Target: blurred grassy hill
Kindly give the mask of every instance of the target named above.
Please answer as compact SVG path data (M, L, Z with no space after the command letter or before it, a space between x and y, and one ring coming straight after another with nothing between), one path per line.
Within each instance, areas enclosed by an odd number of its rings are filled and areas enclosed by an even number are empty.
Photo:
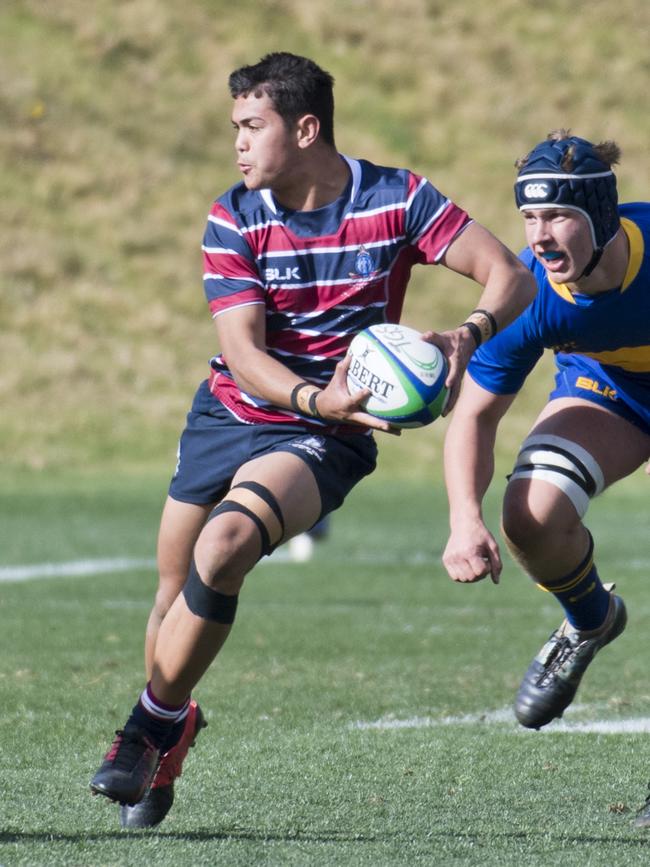
M327 0L184 0L4 0L0 6L0 276L0 434L6 466L46 471L87 466L172 468L177 437L196 384L205 374L216 343L201 288L200 242L210 201L238 179L233 157L227 74L273 49L311 55L336 77L337 143L342 152L420 171L516 250L522 245L522 230L512 202L513 161L554 127L567 126L590 139L616 138L625 152L618 179L623 200L650 196L648 84L650 80L650 5L644 0L566 0L467 0ZM475 302L476 286L442 269L418 269L408 296L405 321L415 326L442 329L458 323ZM384 461L393 472L421 474L421 460L438 460L444 421L427 430L384 439ZM504 426L503 451L511 450L549 389L549 364L545 361Z

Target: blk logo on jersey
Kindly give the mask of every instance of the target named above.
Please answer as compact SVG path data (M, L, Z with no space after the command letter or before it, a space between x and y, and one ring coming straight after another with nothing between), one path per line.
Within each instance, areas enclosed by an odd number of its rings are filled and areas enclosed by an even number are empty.
M275 283L277 282L284 283L297 280L300 280L300 274L298 266L291 267L287 266L285 269L275 268L266 268L264 272L265 276L265 281L268 283Z

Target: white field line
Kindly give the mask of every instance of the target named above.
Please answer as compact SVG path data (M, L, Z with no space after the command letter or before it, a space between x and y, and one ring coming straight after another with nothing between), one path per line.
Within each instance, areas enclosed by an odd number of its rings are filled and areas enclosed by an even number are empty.
M156 560L149 558L122 558L87 559L56 563L45 563L15 566L8 566L0 567L0 581L9 582L17 582L45 578L80 576L90 576L134 570L145 570L156 569Z
M611 734L632 734L639 733L643 734L650 733L650 718L646 717L612 720L596 720L589 722L574 722L560 721L553 725L549 733L557 732Z
M65 562L49 562L33 564L0 566L0 582L18 582L46 578L69 577L91 577L111 573L123 572L133 570L156 570L156 562L155 558L143 558L118 557L114 558L83 559ZM272 554L272 563L291 562L290 552L280 549ZM269 558L263 558L260 563L267 563Z
M458 727L475 725L499 727L512 733L553 734L561 733L610 734L623 734L650 733L650 717L608 720L574 721L561 720L552 723L537 732L522 727L517 724L511 707L480 713L440 717L413 717L404 719L384 718L374 721L364 721L360 720L350 724L350 728L358 730L391 731L409 729L452 727ZM579 706L583 711L588 706Z
M414 717L403 719L388 717L373 721L357 721L351 724L352 728L364 730L376 730L383 731L405 729L484 724L506 723L514 722L514 714L510 708L505 708L500 710L482 713L440 717Z

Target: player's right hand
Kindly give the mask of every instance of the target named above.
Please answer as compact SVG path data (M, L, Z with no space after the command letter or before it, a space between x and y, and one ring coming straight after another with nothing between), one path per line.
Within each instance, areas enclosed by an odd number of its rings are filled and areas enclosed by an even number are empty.
M489 576L494 584L498 584L503 567L497 542L482 521L477 519L453 528L442 557L443 563L451 579L460 583L475 583Z
M392 426L389 422L371 415L363 410L362 404L372 393L367 389L360 390L351 396L347 386L347 374L352 356L346 355L344 359L337 364L331 380L318 396L317 403L318 410L322 417L329 421L338 421L357 424L390 434L401 435L401 430Z

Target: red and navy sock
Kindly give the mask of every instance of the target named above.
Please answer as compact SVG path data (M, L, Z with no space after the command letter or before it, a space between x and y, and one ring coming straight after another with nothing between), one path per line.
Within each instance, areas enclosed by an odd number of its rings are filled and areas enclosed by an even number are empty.
M148 683L139 700L133 709L127 724L137 726L145 731L155 746L163 752L171 748L181 737L189 707L189 698L180 705L169 705L158 700L152 692L150 683ZM178 735L174 741L173 739L178 730Z
M163 755L173 748L180 740L184 732L187 719L187 712L173 724L161 749L161 753Z
M610 594L603 586L593 561L593 540L590 534L589 549L586 556L575 570L552 584L539 585L545 590L552 593L563 607L569 624L576 630L585 631L597 629L605 622L610 602Z

